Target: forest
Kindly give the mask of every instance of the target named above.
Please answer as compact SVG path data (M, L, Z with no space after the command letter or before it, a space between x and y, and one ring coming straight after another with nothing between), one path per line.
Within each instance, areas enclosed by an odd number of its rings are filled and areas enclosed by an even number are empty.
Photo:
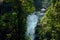
M60 40L60 0L0 0L0 40ZM33 37L31 39L31 37L27 37L26 33L27 27L28 29L27 25L29 25L30 28L30 26L28 22L27 24L28 20L31 24L32 26L33 24L32 28L35 26L36 25L35 30L32 32L33 34ZM46 10L45 12L44 10L44 15L40 20L40 17L38 23L39 22L39 25L37 25L37 23L36 24L37 21L38 17L37 17L32 13L39 11L41 11L42 8L45 8ZM28 19L34 18L34 15L36 18L31 20L37 20L35 21L34 22L32 25L32 23L33 22L31 22L27 19L28 15L31 15L29 17L31 18ZM29 33L30 36L32 35L32 34ZM47 2L48 3L43 3L43 2ZM35 25L34 25L34 23L36 23ZM33 30L31 29L30 29L31 31ZM32 14L32 17L30 17L31 16ZM34 31L35 33L36 34L34 34ZM34 35L35 35L36 35L35 37Z

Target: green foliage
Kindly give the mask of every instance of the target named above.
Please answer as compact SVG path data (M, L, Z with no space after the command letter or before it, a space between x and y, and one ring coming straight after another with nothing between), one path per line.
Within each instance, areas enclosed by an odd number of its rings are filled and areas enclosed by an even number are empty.
M0 25L0 29L7 27L10 29L12 29L15 23L16 26L17 24L17 13L13 12L14 13L5 13L5 14L1 16L0 23L1 27Z
M23 11L26 12L30 13L35 11L34 5L33 4L33 0L20 0L22 5Z
M50 34L51 36L50 40L60 40L60 33L59 35L60 31L60 4L59 6L60 2L59 0L52 0L52 2L54 6L52 6L52 3L50 7L43 18L42 18L40 22L41 22L42 27L44 31L42 32L46 32L44 33L45 34L47 36L47 35L45 33L46 33L48 32L52 34ZM47 39L48 39L49 38L47 38Z
M0 32L1 30L0 35L2 35L2 38L0 38L0 40L4 40L2 39L6 40L25 40L25 36L26 26L26 14L27 16L30 12L31 13L35 11L35 8L33 4L33 0L0 0L0 7L1 5L0 11L1 9L0 18ZM2 3L2 1L3 1L3 2ZM28 39L27 38L27 40L28 40Z
M12 35L10 34L6 34L8 40L9 39L10 39Z

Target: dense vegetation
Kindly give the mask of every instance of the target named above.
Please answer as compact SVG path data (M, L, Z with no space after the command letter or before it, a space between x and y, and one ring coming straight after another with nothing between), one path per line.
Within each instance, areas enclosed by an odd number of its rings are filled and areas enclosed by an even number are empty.
M60 0L52 0L51 6L49 8L45 15L40 22L41 22L42 27L43 31L42 34L43 32L42 36L43 34L43 39L52 40L60 40ZM42 33L40 32L39 30L40 34Z
M41 6L42 4L38 2L40 1L41 3L42 0L36 1L38 0L0 0L0 40L26 40L26 36L25 38L26 34L25 36L26 28L26 16L31 13L37 10L39 10L43 7ZM40 22L40 26L36 26L39 27L35 30L37 30L37 35L38 33L37 38L39 38L35 40L60 40L60 0L52 0L51 3L51 5L48 9L45 15L41 20ZM37 3L36 4L36 2L37 2ZM38 5L37 6L37 4L38 4Z
M35 11L35 9L33 5L33 0L4 0L2 3L2 0L1 0L0 5L0 40L25 40L25 36L26 26L25 28L26 24L26 18L27 14L31 13Z

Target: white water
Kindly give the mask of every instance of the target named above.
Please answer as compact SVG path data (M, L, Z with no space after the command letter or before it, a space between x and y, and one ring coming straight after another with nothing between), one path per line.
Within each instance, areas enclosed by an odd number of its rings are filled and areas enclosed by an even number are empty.
M40 11L36 12L35 12L30 15L27 16L27 29L26 34L28 38L29 36L28 40L34 40L35 36L35 27L37 26L38 20L42 18L44 15L44 13L40 13Z
M27 36L28 36L30 40L34 40L35 36L35 28L37 24L38 20L38 16L34 15L36 14L30 14L32 15L28 15L27 20Z

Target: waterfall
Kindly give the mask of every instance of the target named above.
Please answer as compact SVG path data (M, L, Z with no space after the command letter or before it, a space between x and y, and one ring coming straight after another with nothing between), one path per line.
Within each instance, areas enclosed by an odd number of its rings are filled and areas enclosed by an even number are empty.
M36 27L39 20L40 19L44 16L44 13L41 13L40 11L36 11L38 12L35 12L27 16L27 28L26 35L28 39L29 40L34 40L36 35L35 34L35 27ZM44 10L43 9L43 11L44 11Z
M37 24L38 20L38 16L34 15L36 14L30 14L32 15L28 15L27 18L27 32L26 32L28 37L29 37L30 40L34 40L35 36L35 28Z

